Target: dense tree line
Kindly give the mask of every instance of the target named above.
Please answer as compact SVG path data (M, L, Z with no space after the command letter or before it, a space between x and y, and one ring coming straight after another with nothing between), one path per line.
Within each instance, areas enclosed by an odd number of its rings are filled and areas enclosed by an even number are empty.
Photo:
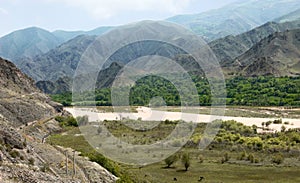
M259 106L300 106L300 77L278 77L280 78L259 76L260 77L237 77L226 79L226 86L227 96L226 101L227 105ZM173 83L161 77L155 76L147 76L137 81L135 85L130 88L129 100L131 105L142 105L140 106L149 105L150 101L152 105L159 105L159 101L151 101L152 98L157 97L161 97L168 106L176 106L181 105L181 100L180 95ZM95 92L86 92L82 93L76 97L77 105L90 105L107 106L111 105L111 92L109 88L96 90ZM211 105L211 99L212 95L209 83L205 78L194 76L192 78L197 89L199 97L199 102L201 106ZM62 94L52 95L53 100L57 101L66 106L71 105L72 99L72 92ZM118 90L121 93L129 88L122 88ZM178 80L176 84L184 86L185 83L181 83Z

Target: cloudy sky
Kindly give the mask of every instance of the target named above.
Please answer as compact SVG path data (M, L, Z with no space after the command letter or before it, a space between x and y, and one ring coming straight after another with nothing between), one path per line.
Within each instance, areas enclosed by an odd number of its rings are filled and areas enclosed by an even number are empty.
M179 14L185 14L198 13L212 9L215 9L238 0L154 0L0 0L0 20L1 24L0 29L0 36L4 35L18 29L34 26L40 27L51 31L59 29L68 30L89 30L100 26L111 25L119 25L141 20L161 20Z

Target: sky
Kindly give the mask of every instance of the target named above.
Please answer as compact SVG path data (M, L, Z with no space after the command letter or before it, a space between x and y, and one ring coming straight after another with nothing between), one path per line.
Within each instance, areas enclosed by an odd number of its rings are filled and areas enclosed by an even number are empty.
M120 25L143 20L162 20L178 14L188 14L199 13L213 9L216 9L237 0L158 0L0 0L0 20L1 24L0 29L0 36L3 36L11 32L16 30L34 26L46 29L50 31L59 30L90 30L101 26Z

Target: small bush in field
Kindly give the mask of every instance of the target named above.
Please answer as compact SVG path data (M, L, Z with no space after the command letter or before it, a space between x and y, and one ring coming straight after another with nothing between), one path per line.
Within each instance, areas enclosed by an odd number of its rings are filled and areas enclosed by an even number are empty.
M178 160L178 156L177 155L173 155L165 159L165 164L166 162L167 168L168 168Z
M279 164L283 163L284 159L283 155L281 154L277 154L272 157L272 162L278 164Z
M200 154L198 157L199 163L203 163L204 161L204 156Z
M181 158L182 164L184 165L185 169L185 171L188 171L189 166L190 168L191 163L191 159L189 154L188 153L184 153Z

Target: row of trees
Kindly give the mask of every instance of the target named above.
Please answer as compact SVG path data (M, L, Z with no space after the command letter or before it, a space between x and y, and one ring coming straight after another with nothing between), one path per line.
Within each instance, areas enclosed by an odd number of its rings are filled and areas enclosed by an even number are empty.
M270 77L256 77L252 78L238 77L233 78L226 80L227 100L228 105L264 106L300 106L300 77L282 77L278 78ZM164 78L156 76L147 76L137 81L135 85L130 90L129 100L131 105L148 105L153 97L161 97L168 106L174 106L181 105L181 98L179 92L174 85L181 86L180 90L185 90L185 84L180 81L176 81L176 83L172 83ZM77 101L76 105L93 105L106 106L111 105L111 92L109 88L105 88L91 92L85 92L75 96L75 102ZM194 76L193 79L198 92L199 103L204 106L211 104L211 97L212 97L209 83L206 79ZM68 93L52 95L53 100L57 101L65 105L71 105L72 97L72 93ZM129 89L127 88L117 89L119 94Z

